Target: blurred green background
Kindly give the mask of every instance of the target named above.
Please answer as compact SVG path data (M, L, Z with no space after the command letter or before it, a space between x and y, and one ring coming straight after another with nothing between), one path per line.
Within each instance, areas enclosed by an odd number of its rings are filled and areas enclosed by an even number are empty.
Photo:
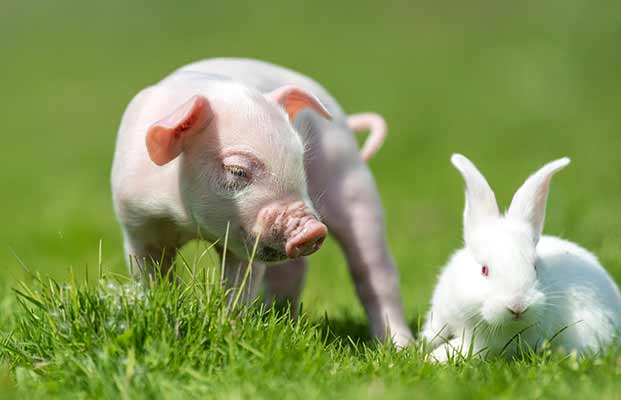
M134 1L1 0L0 9L0 113L3 139L0 161L0 277L4 295L16 280L24 277L18 258L32 269L65 280L70 266L79 273L96 269L99 240L103 242L105 265L119 272L124 271L120 232L111 207L109 174L116 131L124 108L135 93L183 64L217 55L259 58L295 69L320 81L350 113L371 110L385 115L391 131L383 149L371 162L386 209L389 240L401 272L403 295L408 319L425 311L437 272L453 250L461 245L462 180L449 163L451 152L461 152L473 159L487 176L503 209L526 177L545 162L567 154L574 163L553 180L545 232L572 239L595 251L619 283L621 279L621 109L621 1L390 1L375 2L333 1L188 1L184 2ZM304 297L307 312L362 315L343 258L332 241L314 256Z

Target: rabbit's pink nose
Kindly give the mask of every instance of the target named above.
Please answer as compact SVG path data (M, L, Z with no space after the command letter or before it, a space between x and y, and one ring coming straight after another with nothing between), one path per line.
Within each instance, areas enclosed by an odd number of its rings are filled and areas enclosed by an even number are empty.
M310 220L305 225L301 233L286 242L286 253L289 258L293 258L310 255L320 248L327 234L327 227L322 223L315 220Z
M514 320L520 319L524 313L528 310L528 307L521 304L514 304L506 308L512 315Z

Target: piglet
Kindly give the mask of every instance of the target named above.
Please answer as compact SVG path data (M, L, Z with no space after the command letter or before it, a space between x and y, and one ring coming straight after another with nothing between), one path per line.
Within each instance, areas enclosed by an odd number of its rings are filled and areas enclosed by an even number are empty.
M385 242L382 210L373 179L365 163L380 146L385 133L384 120L373 113L348 117L323 87L301 74L261 61L245 59L211 59L182 67L158 83L143 90L131 101L123 116L118 135L112 171L112 188L115 210L124 234L126 254L136 272L154 273L152 265L160 264L160 272L168 273L178 248L194 238L218 241L228 285L237 286L256 244L256 252L250 280L243 294L246 300L253 298L260 283L265 280L268 301L288 302L296 310L306 270L305 257L319 249L327 234L327 224L344 251L360 298L369 316L373 334L381 339L390 338L401 347L413 338L403 318L396 271ZM361 155L352 132L369 128L373 131ZM275 264L266 269L266 263Z

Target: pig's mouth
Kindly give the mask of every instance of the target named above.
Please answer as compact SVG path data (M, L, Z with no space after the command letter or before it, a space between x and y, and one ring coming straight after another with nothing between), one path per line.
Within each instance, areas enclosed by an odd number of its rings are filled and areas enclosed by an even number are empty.
M252 257L253 248L256 246L256 250L254 253L254 259L265 262L274 262L283 261L288 259L284 246L278 246L271 242L267 243L253 235L246 232L242 229L243 242L245 242L246 254L248 258ZM258 238L259 243L256 242Z
M283 261L283 260L287 259L287 254L283 251L270 246L261 246L257 251L256 257L262 261L271 262Z

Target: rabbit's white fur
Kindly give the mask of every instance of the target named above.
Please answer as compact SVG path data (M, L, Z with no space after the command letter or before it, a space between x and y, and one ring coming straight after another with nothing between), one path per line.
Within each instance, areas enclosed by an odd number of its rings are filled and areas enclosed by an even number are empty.
M451 160L463 177L466 185L466 204L464 214L464 233L465 247L454 254L442 272L435 290L422 334L432 350L431 357L437 361L446 361L449 357L477 354L483 357L501 355L508 357L516 355L520 348L537 348L547 339L552 346L568 351L595 352L614 341L618 343L621 324L621 296L614 282L593 254L573 243L551 236L541 236L550 179L555 173L569 164L569 159L565 158L548 163L528 179L516 193L505 215L500 215L494 194L484 177L468 159L456 153Z

